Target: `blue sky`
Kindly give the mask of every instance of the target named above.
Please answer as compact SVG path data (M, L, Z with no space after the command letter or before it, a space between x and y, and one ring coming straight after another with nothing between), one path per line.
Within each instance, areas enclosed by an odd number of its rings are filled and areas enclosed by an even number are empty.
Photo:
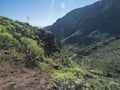
M50 25L55 22L58 18L60 18L70 11L76 8L82 7L93 3L99 0L0 0L0 14L1 16L5 16L11 18L15 20L20 20L18 21L27 22L28 20L28 16L29 18L29 22L31 25L38 26L45 26Z

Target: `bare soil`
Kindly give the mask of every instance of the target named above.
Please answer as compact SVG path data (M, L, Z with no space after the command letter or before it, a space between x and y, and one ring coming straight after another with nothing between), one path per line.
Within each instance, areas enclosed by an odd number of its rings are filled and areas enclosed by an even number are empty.
M49 75L47 73L43 72L41 72L38 68L30 69L32 68L27 68L21 65L17 64L8 70L4 70L4 67L3 69L1 65L0 68L0 90L54 90L52 89L54 85L49 79Z

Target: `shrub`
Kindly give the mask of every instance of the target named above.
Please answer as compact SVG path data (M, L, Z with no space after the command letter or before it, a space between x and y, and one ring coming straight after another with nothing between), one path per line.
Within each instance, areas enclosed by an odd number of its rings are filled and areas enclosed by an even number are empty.
M47 64L44 62L37 62L37 66L41 69L40 70L44 71L48 70L48 64Z
M36 41L32 39L23 37L24 38L21 38L22 43L26 52L31 55L36 57L37 58L44 58L44 49L41 47L39 47Z
M90 70L90 72L98 75L104 75L104 72L101 70L96 70L98 69L94 70Z
M8 49L12 46L18 48L19 45L19 41L15 39L12 35L6 32L7 33L0 33L0 46L4 47Z
M5 30L6 30L4 26L0 25L0 32L5 32Z
M8 61L4 60L2 60L1 62L0 60L0 65L6 70L8 70L10 67L10 65Z

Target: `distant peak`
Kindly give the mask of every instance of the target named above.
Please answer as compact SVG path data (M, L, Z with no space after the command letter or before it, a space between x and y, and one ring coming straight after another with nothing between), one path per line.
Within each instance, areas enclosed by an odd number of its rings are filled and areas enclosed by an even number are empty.
M109 3L114 2L120 2L120 0L101 0L101 1Z

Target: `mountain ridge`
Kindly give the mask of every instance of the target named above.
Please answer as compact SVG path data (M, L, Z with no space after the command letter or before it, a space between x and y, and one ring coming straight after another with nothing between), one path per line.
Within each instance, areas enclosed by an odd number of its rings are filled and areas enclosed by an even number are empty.
M81 8L76 9L69 13L64 17L56 22L55 25L47 27L47 29L51 29L53 33L50 32L40 28L29 25L29 23L24 23L0 16L0 74L0 87L4 90L31 90L29 89L38 90L59 90L63 89L68 90L120 90L120 46L119 21L119 12L118 12L120 8L119 4L120 4L118 0L101 0L91 5ZM60 48L61 43L59 43L54 35L54 33L57 37L62 43L63 48ZM57 32L53 32L54 30Z
M119 14L120 8L120 1L118 0L101 0L103 1L99 1L91 5L84 7L73 10L67 14L62 18L57 20L56 23L55 23L47 29L54 33L55 36L59 39L60 39L60 40L65 38L71 35L77 31L79 31L85 34L89 34L91 32L96 30L102 32L110 33L111 34L115 34L120 33L120 30L117 30L120 28L119 25L120 16L119 18L120 12ZM115 11L114 12L114 13L111 12Z
M73 10L67 14L62 18L57 20L53 25L48 28L47 29L51 31L61 42L63 46L66 49L63 51L67 51L67 49L69 53L68 54L71 60L72 60L78 64L80 66L87 69L87 70L92 69L99 69L103 71L105 75L109 78L111 78L118 82L120 82L120 71L119 67L120 63L120 45L119 47L120 39L120 0L101 0L91 5ZM111 89L114 90L119 90L120 88L118 89Z

